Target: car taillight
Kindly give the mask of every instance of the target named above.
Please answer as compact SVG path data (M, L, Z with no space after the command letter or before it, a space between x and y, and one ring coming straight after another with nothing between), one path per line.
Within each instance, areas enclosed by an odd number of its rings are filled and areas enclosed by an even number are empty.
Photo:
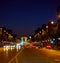
M47 48L53 48L49 45L47 46L45 47Z

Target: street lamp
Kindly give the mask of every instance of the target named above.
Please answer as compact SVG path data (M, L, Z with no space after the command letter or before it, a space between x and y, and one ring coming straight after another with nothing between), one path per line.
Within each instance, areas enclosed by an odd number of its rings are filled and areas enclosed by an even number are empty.
M48 25L46 25L46 30L48 33Z
M59 20L60 18L60 13L58 16Z
M29 36L30 39L33 37Z
M54 24L54 21L51 21L51 24Z
M46 28L48 28L48 25L46 25Z

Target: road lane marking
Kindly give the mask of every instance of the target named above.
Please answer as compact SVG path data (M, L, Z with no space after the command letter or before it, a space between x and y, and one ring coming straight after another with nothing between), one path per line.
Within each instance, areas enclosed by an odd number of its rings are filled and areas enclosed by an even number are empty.
M18 53L16 53L18 54L14 56L8 63L10 63L15 60L14 59L17 61L15 62L18 63L17 57L23 50L23 49Z

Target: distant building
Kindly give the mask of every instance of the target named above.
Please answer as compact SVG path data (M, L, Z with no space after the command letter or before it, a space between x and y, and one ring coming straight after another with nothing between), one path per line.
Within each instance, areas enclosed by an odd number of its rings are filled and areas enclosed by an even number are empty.
M20 38L23 39L25 43L27 41L27 37L24 36Z

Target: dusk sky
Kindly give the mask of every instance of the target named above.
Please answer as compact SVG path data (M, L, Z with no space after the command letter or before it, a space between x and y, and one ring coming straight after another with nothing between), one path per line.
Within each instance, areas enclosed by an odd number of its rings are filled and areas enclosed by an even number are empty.
M1 0L0 3L0 26L2 26L13 30L13 33L14 31L17 35L21 36L25 35L29 35L34 34L34 32L37 28L41 26L41 24L46 24L50 21L52 20L57 21L56 18L57 18L56 13L57 15L57 7L60 6L60 0Z

